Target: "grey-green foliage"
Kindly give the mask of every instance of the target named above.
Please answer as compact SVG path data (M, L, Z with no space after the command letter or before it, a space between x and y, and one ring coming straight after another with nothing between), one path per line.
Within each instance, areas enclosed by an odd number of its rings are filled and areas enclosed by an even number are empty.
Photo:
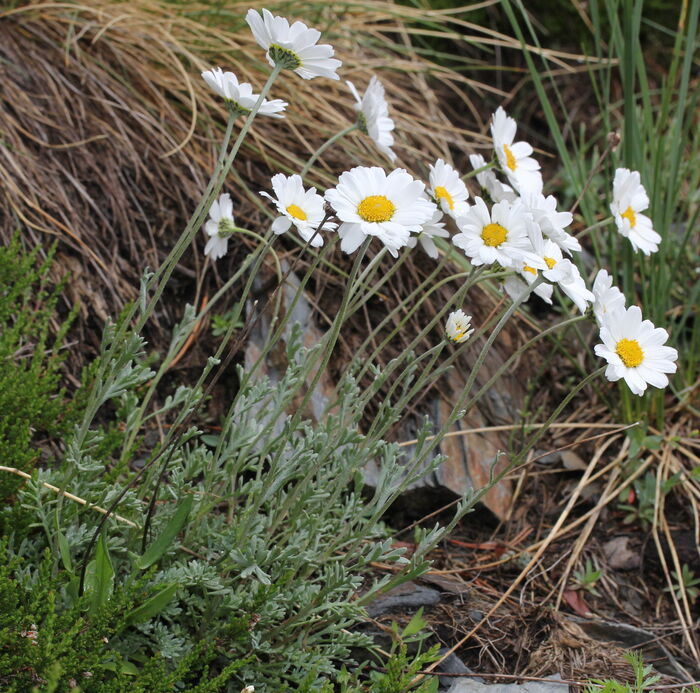
M141 472L128 467L115 477L111 459L98 459L104 433L91 422L100 402L113 401L121 413L124 438L128 440L150 371L142 342L117 324L109 330L86 419L68 440L62 468L42 471L19 495L23 507L35 520L30 540L9 546L14 555L24 558L22 584L31 584L45 548L49 547L64 606L88 603L88 616L103 613L111 603L126 604L103 656L136 675L158 656L174 671L206 642L209 660L206 676L210 678L237 662L228 684L223 676L220 691L239 691L244 684L254 684L257 691L280 691L305 681L305 690L317 690L334 681L342 666L352 668L352 648L374 649L371 638L351 628L365 618L363 604L376 593L426 570L425 552L442 536L443 527L419 533L419 546L409 559L390 542L380 518L400 490L426 470L407 472L398 462L399 446L358 432L364 404L351 373L337 386L338 399L318 424L287 412L317 361L318 349L303 348L299 329L292 329L287 348L288 367L278 382L248 378L242 368L237 372L241 387L218 437L203 436L181 412L190 412L202 396L201 387L181 387L159 407L162 419L182 422L185 428L151 450L134 445ZM105 524L96 545L93 534L103 514L47 490L41 482L48 482L105 508L121 496L116 512L137 525L133 527L113 516ZM362 469L371 458L382 467L378 487L368 498L363 495ZM151 495L158 488L155 509L144 555L141 534ZM369 567L374 562L397 566L398 571L373 578ZM398 414L389 407L382 407L381 431ZM403 657L393 663L398 677L411 658ZM79 595L81 569L85 568L84 595ZM81 690L94 691L89 680L81 682ZM430 431L427 426L420 436L419 449ZM470 506L467 498L459 509L462 514ZM190 664L182 679L192 680Z

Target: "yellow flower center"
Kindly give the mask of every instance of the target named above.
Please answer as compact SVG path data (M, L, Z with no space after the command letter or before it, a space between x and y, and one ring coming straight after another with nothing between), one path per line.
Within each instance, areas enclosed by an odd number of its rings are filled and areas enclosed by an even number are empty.
M481 235L483 241L486 246L495 247L500 246L507 238L508 231L498 223L492 223L483 227Z
M435 195L438 201L442 199L446 201L448 205L450 210L454 210L454 201L452 197L445 187L441 186L436 186L435 191Z
M625 366L629 368L633 368L639 366L642 362L644 358L644 354L637 340L623 338L617 342L615 350L617 354L621 359Z
M391 220L396 208L394 204L384 195L373 195L363 199L357 207L357 214L364 220L368 222L385 222Z
M524 272L528 272L535 276L537 275L537 271L536 269L526 265L522 268Z
M514 172L517 168L517 161L509 146L504 143L503 148L506 158L506 164L509 169Z
M629 205L628 208L620 215L624 218L628 219L632 228L636 227L636 218L634 210Z
M290 204L286 209L287 213L294 218L302 221L306 221L308 219L307 215L300 207L295 204Z
M547 265L550 270L553 269L556 264L556 260L552 258L546 256L543 258Z

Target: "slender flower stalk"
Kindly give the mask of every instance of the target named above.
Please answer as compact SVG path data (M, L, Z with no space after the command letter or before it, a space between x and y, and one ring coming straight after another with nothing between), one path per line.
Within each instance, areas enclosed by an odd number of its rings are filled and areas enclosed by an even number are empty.
M314 163L321 155L325 151L336 142L355 130L359 127L357 123L355 123L338 132L321 145L311 156L307 161L300 173L302 180L306 176Z

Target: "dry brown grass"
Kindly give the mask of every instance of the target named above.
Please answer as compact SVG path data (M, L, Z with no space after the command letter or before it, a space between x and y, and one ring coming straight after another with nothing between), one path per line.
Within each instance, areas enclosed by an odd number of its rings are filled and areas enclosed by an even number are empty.
M188 16L181 15L169 4L97 2L87 5L76 3L33 3L0 15L1 129L0 176L4 182L0 203L0 233L5 240L16 228L23 228L29 245L47 245L54 236L60 240L59 263L74 274L71 285L75 297L101 319L131 298L144 265L156 266L186 221L206 183L225 114L221 103L205 87L198 73L219 64L260 86L269 70L242 19L249 4L228 4L220 23L204 12L211 7L188 4ZM419 59L400 55L387 31L408 44L410 33L392 5L350 6L343 18L326 13L319 23L334 28L332 39L345 64L343 75L363 85L375 69L385 78L402 136L399 152L407 165L448 155L450 146L460 149L460 135L471 134L465 122L450 126L443 111L445 89L472 95L491 89ZM285 122L259 120L230 181L241 217L249 223L260 224L258 191L275 171L296 171L322 140L345 125L351 114L349 95L343 83L305 82L292 77L281 81L274 94L292 102ZM376 156L360 135L324 158L324 171L317 176L330 182L330 171ZM180 271L186 276L197 270L197 248ZM353 39L360 25L364 28L365 44L359 47ZM465 98L473 115L479 111Z

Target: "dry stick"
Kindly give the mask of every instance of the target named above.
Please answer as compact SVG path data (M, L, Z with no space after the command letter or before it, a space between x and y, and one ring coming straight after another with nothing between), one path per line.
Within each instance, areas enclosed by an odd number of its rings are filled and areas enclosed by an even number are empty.
M64 496L70 500L77 502L105 515L109 514L108 510L96 505L92 504L88 501L46 482L40 482L42 486L59 494ZM0 466L0 471L8 472L29 480L33 479L31 475L18 469L4 466ZM132 521L117 514L113 514L114 518L135 528L139 526Z
M638 425L637 423L621 426L618 424L600 424L587 426L583 424L551 424L550 428L576 428L580 427L595 428L607 428L611 426L615 426L619 428L608 433L599 434L591 437L581 439L542 454L533 458L527 460L524 464L530 463L550 454L574 447L582 443L592 441L610 435L621 432ZM412 529L423 522L436 516L452 507L460 502L461 498L455 500L416 521L410 525L398 531L394 536L397 536ZM457 431L446 434L445 437L469 433L484 432L498 430L512 430L521 426L511 425L486 427L461 431ZM409 441L407 442L399 443L399 446L412 444L418 441ZM541 428L545 424L533 424L532 427L537 428ZM503 561L506 562L516 556L514 556Z
M662 567L669 586L672 600L683 629L684 636L697 662L700 662L700 656L689 624L693 621L688 604L686 591L682 583L682 571L678 555L664 514L665 496L661 491L661 484L663 473L667 467L669 447L665 447L659 471L656 477L656 487L655 491L654 516L652 527L652 533ZM659 523L664 532L675 568L681 594L682 607L677 597L674 583L669 571L667 562L662 548L658 531Z
M455 436L479 433L490 432L507 431L519 429L538 429L543 427L547 424L541 423L533 424L518 424L500 425L453 431L445 434L444 438ZM624 425L616 423L602 424L574 423L554 423L549 425L550 429L560 428L561 429L619 429L614 432L620 432L638 425L638 423ZM408 446L416 444L419 440L415 439L398 443L399 446ZM586 442L609 434L602 434L591 438L583 439L574 443ZM547 455L553 452L566 449L574 444L569 444L561 448L558 448L554 451L547 451ZM427 442L436 436L429 436L425 438Z
M650 456L632 475L623 481L620 485L605 496L602 502L606 504L616 497L635 480L645 472L654 459ZM482 570L497 567L514 559L524 554L529 554L534 550L538 549L547 539L539 541L520 552L509 557L489 564L484 564L473 570ZM595 512L597 508L593 508L572 522L561 530L558 538L562 538L588 520ZM598 474L591 477L590 481L594 480L597 476L613 467L617 462L617 458ZM460 569L452 572L458 573L463 572L470 572L472 569Z
M558 612L566 587L568 578L586 543L591 533L597 524L600 514L607 504L602 503L602 495L594 509L594 512L587 522L584 528L577 538L570 557L561 576L558 581L559 588L554 610ZM605 490L607 493L614 486L620 474L619 467L616 466L611 475ZM556 585L542 601L547 602L551 597L553 593L558 590ZM621 461L622 455L621 452L616 459Z
M555 538L578 499L580 493L594 469L603 453L616 438L612 437L596 452L563 511L548 536L541 544L539 548L528 564L484 617L462 638L456 644L450 648L435 662L428 667L426 671L431 672L448 657L455 652L477 632L508 598L542 556L544 552ZM425 675L418 675L413 680L413 684L418 683Z

